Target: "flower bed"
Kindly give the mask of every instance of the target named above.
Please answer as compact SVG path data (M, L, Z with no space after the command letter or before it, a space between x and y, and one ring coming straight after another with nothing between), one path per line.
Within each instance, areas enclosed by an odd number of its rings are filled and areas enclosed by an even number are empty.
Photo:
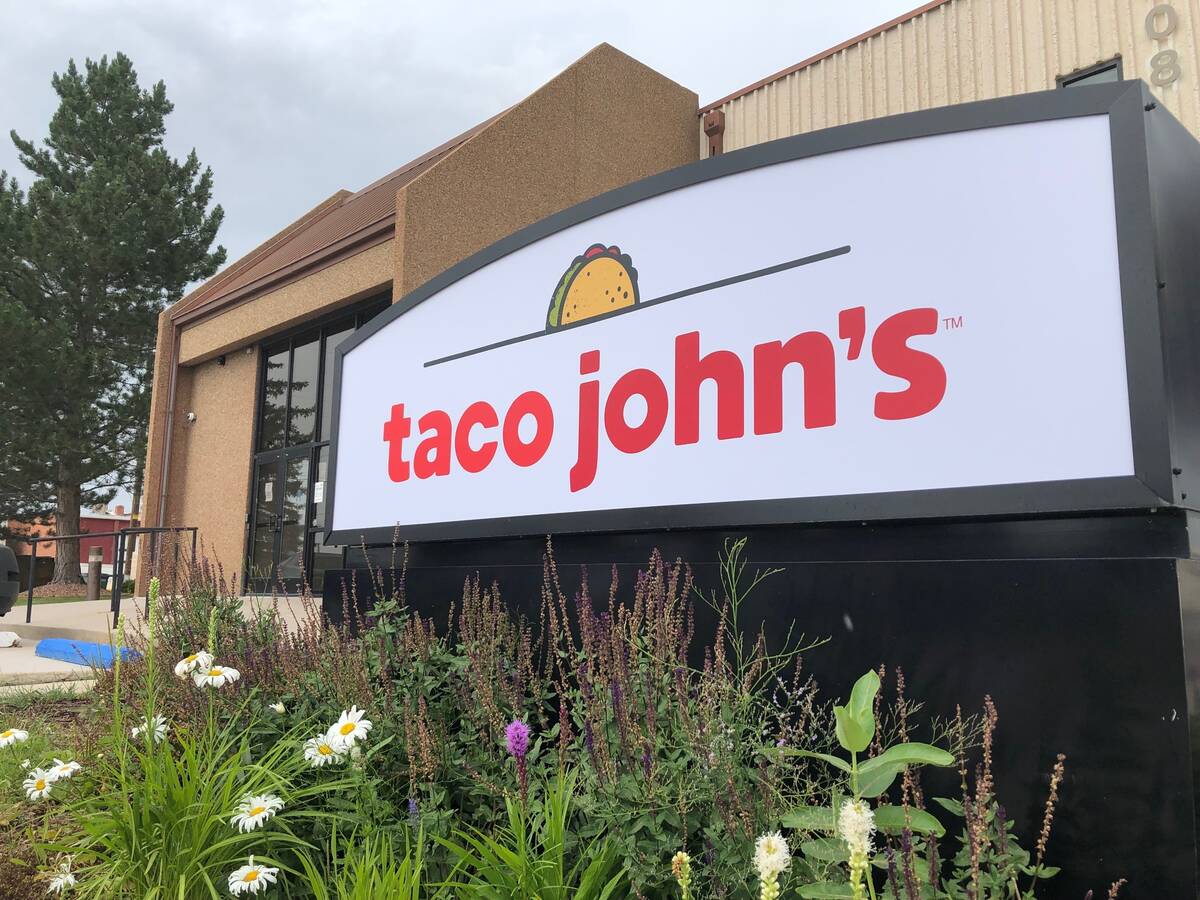
M535 622L512 616L496 590L470 581L443 624L418 616L397 595L379 603L352 632L323 628L315 612L297 629L266 612L247 619L217 570L201 563L168 595L154 583L142 656L102 675L91 716L98 738L32 762L21 783L27 834L39 890L85 897L252 895L325 898L423 897L618 898L1033 898L1057 872L1048 862L1053 817L1065 761L1053 761L1043 822L1023 823L1034 842L1023 844L998 798L991 765L999 713L988 699L980 715L937 718L906 697L903 672L866 672L840 704L827 700L802 666L816 642L746 630L739 614L747 594L772 573L748 575L741 543L728 546L720 590L702 595L684 565L653 557L627 593L614 582L605 600L564 596L549 552L540 615ZM21 748L38 737L17 722L2 722L0 748L18 766ZM923 774L932 767L958 775L955 796L934 796ZM713 606L714 634L695 635L695 603Z

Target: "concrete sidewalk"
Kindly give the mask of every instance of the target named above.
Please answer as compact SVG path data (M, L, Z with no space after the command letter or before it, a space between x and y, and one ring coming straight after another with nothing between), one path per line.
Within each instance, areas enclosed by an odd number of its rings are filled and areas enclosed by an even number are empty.
M0 648L0 687L16 685L50 685L93 678L91 667L38 657L34 654L38 641L44 638L62 638L108 645L115 639L115 628L108 598L97 600L34 605L31 624L25 624L25 605L18 605L7 615L0 618L0 631L13 631L22 638L23 647ZM245 595L242 599L243 615L250 619L257 610L274 608L290 629L295 627L307 616L303 598L296 596L262 597ZM128 632L142 634L145 627L145 597L122 599L122 607Z
M95 601L81 601L33 605L32 623L25 624L25 605L16 606L9 614L0 618L0 630L10 630L28 639L39 639L45 637L58 637L107 643L115 627L108 597ZM305 617L304 601L300 596L248 596L242 596L243 614L249 619L256 610L274 608L291 629ZM121 609L126 618L126 628L141 633L144 628L145 597L122 598Z
M90 666L39 657L35 655L36 640L26 640L24 644L18 647L0 648L0 687L15 686L47 686L93 680L94 672Z

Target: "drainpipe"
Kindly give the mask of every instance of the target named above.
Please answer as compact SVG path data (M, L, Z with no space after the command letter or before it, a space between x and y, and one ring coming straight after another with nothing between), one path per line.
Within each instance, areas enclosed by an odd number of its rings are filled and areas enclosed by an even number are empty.
M173 325L173 331L169 361L169 377L168 406L165 419L166 432L161 456L160 475L160 485L156 525L162 528L166 523L166 498L168 486L170 460L173 438L177 375L177 364L180 342L180 330Z
M703 129L708 139L709 158L719 155L723 152L723 135L725 128L725 112L719 109L713 109L703 115Z

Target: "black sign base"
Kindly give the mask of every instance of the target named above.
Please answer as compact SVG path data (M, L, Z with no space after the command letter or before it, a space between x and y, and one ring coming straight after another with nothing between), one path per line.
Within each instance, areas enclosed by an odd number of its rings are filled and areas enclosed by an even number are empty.
M1035 842L1055 754L1066 753L1067 774L1047 856L1064 870L1039 895L1077 900L1091 887L1102 898L1112 880L1128 878L1125 898L1193 898L1197 896L1195 764L1188 733L1200 737L1200 563L1192 558L1188 514L1172 509L1155 514L1022 520L763 528L734 533L713 531L560 537L553 543L565 591L573 594L586 564L595 596L604 596L613 564L626 586L654 548L690 563L701 586L718 587L717 559L726 538L748 534L751 567L783 567L753 594L743 616L766 623L769 634L782 634L793 621L810 637L829 636L832 641L806 655L806 666L828 696L844 695L855 677L880 664L904 669L910 698L920 699L929 713L951 716L957 704L974 711L990 693L1000 713L995 769L998 793L1027 848ZM417 610L442 617L470 575L497 582L511 606L536 612L542 578L543 541L516 539L417 545L410 549L406 597ZM342 619L343 585L353 574L361 609L370 608L371 580L361 568L327 575L324 607L334 621ZM392 548L366 551L374 566L392 566Z

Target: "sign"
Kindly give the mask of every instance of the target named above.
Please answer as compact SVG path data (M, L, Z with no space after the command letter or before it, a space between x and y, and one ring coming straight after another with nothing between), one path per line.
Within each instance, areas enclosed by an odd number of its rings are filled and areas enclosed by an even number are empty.
M809 134L683 168L562 213L478 255L390 309L339 349L331 537L342 543L491 535L969 513L1119 504L1153 496L1137 481L1111 121L1102 109L1023 122L1009 102L991 127L947 127L960 107L866 124L835 139ZM862 141L861 135L899 121L903 137Z

